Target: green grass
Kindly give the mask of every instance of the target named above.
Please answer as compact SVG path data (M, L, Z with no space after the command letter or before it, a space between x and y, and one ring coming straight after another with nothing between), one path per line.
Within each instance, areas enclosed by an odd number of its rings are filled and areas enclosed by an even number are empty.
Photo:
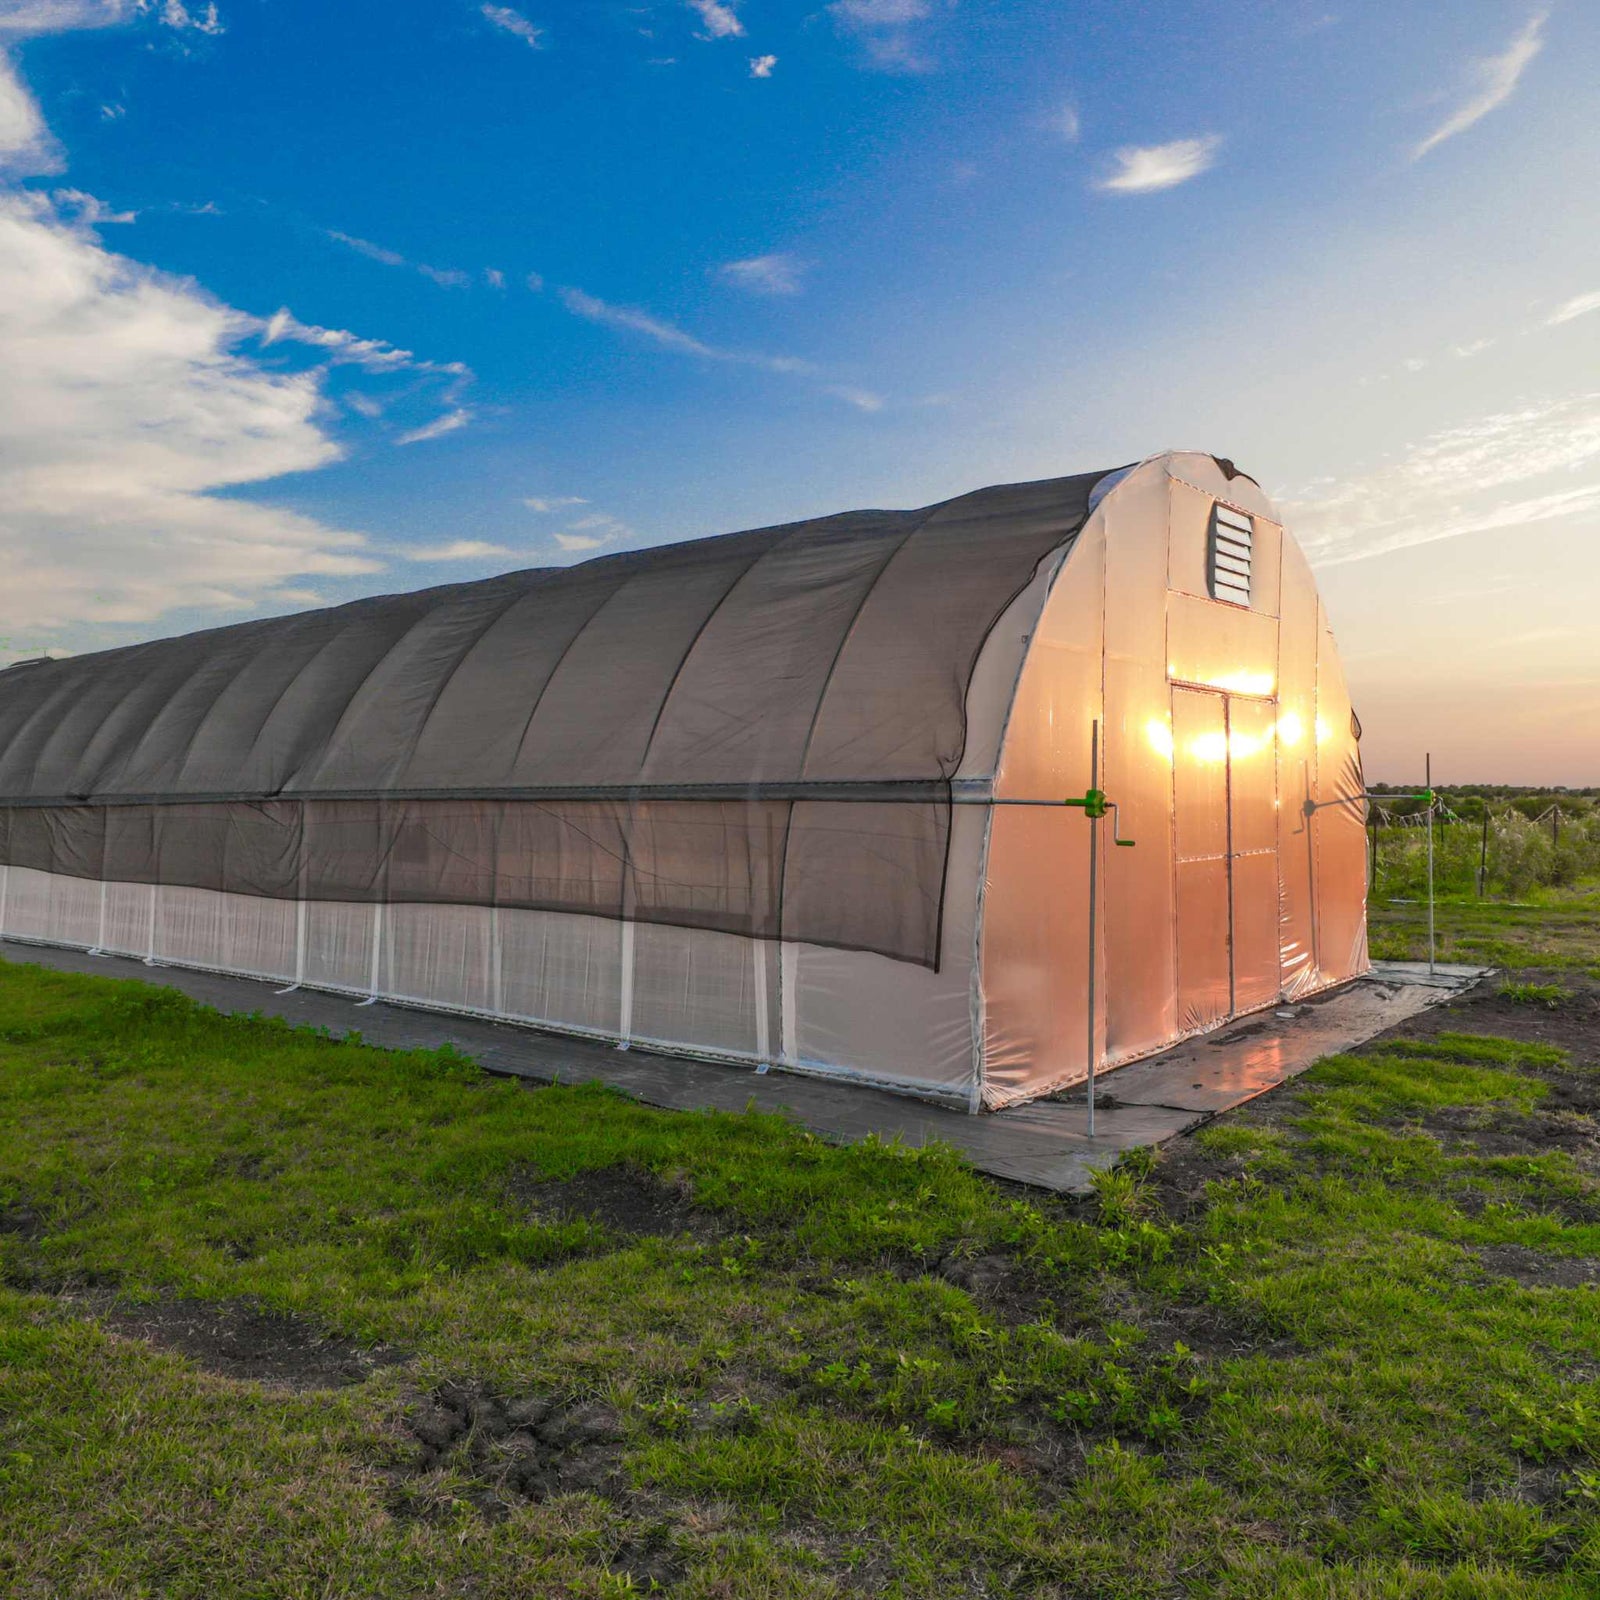
M1524 981L1510 981L1501 984L1497 991L1500 996L1516 1004L1549 1009L1557 1009L1572 998L1572 992L1557 983L1543 983Z
M1492 965L1510 970L1537 968L1577 971L1600 977L1600 886L1591 881L1566 888L1535 889L1516 901L1477 898L1470 893L1441 896L1436 906L1437 951L1440 961ZM1380 887L1370 906L1370 943L1374 959L1419 960L1427 957L1427 909L1421 894L1395 901Z
M1484 1251L1555 1265L1600 1254L1600 1183L1567 1149L1537 1143L1507 1155L1470 1130L1531 1128L1559 1084L1587 1092L1592 1073L1546 1045L1452 1034L1339 1056L1161 1160L1125 1164L1082 1205L1003 1193L946 1151L823 1144L776 1117L660 1114L593 1087L530 1088L490 1078L451 1053L393 1054L252 1018L224 1019L169 992L0 963L0 1592L22 1596L617 1596L648 1591L627 1551L665 1551L673 1594L696 1597L898 1595L1325 1597L1568 1597L1600 1593L1600 1294L1486 1273ZM622 1491L497 1502L462 1452L420 1477L405 1420L425 1393L450 1380L611 1407L622 1431ZM113 1297L247 1299L408 1354L358 1386L305 1394L237 1381L110 1331L93 1313ZM720 1232L640 1239L531 1208L529 1180L627 1164L693 1194ZM960 1288L974 1260L995 1287ZM1186 1171L1204 1192L1172 1202Z

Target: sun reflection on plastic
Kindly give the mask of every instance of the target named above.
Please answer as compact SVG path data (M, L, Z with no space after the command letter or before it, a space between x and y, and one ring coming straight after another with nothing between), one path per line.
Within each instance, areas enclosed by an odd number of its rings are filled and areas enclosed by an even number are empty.
M1305 733L1303 721L1297 713L1290 711L1283 714L1279 719L1277 725L1277 732L1280 743L1291 748L1299 744Z
M1174 752L1174 741L1170 723L1164 718L1157 717L1148 720L1145 726L1146 739L1151 748L1164 759L1170 761Z
M1221 763L1227 756L1228 744L1226 735L1220 732L1209 732L1195 736L1187 745L1188 753L1197 761L1207 764Z

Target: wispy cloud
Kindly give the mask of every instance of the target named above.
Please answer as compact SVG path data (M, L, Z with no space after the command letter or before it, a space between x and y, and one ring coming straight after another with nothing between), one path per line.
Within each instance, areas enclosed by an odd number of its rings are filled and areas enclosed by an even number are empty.
M334 229L326 229L326 236L363 256L386 266L406 268L414 271L441 287L450 288L466 288L472 283L472 276L463 270L438 268L424 263L413 262L400 253L371 241Z
M833 0L828 9L837 27L860 44L869 65L890 72L922 72L931 70L933 63L919 46L914 29L915 25L928 19L932 11L931 0Z
M571 496L557 496L555 497L527 497L522 502L524 506L538 514L550 514L570 507L587 504L585 497Z
M472 414L466 407L456 407L445 412L431 422L397 436L395 442L399 445L409 445L439 438L459 430L470 423Z
M409 264L404 256L370 241L350 235L339 230L329 229L326 236L366 257L383 264L396 267L405 266Z
M1556 326L1596 311L1600 309L1600 290L1574 296L1561 305L1546 319L1546 326Z
M439 545L407 548L400 553L410 561L425 563L509 558L517 554L510 547L479 540L458 539Z
M884 397L876 392L848 385L825 385L823 391L864 412L874 413L883 409L886 403Z
M1177 186L1203 173L1213 166L1222 141L1217 134L1157 145L1123 147L1114 152L1115 169L1097 185L1104 191L1118 193L1150 193Z
M667 349L708 360L750 366L786 375L805 375L815 370L812 364L799 358L723 348L711 345L671 323L643 310L614 305L576 288L566 287L558 291L563 304L574 314L594 322L638 334Z
M1067 103L1045 117L1044 124L1046 129L1068 142L1074 142L1079 138L1081 131L1081 119L1078 110L1071 103Z
M470 273L457 269L440 269L426 264L416 263L415 270L442 288L464 288L470 286L472 279Z
M773 54L766 54L749 59L750 77L758 79L767 79L771 77L779 58Z
M369 371L393 371L404 370L443 375L459 380L471 379L471 370L461 362L437 362L418 358L410 351L381 340L361 337L350 332L302 323L285 306L268 318L254 321L264 346L289 341L325 350L331 363L355 365Z
M522 40L535 50L542 47L543 30L530 21L527 17L509 7L484 3L480 9L483 17L495 27Z
M792 255L775 253L728 262L717 269L718 276L728 283L752 293L781 296L799 293L804 267Z
M1533 402L1434 433L1406 450L1399 460L1375 472L1343 482L1321 484L1288 505L1303 543L1319 565L1338 565L1464 535L1523 527L1600 510L1600 396L1599 392Z
M744 36L745 30L732 5L719 0L686 0L689 7L699 16L709 38L731 38Z
M131 224L137 220L138 212L131 210L117 211L94 196L73 188L52 190L51 198L58 212L91 227L109 224Z
M714 348L672 324L641 310L613 305L576 288L567 287L559 290L559 298L570 312L589 321L636 333L666 348L714 360L729 359L729 353Z
M1524 72L1543 47L1543 28L1549 13L1542 11L1535 14L1502 53L1477 61L1472 69L1477 90L1437 128L1417 145L1412 153L1412 160L1419 159L1447 140L1468 129L1507 101L1515 91Z

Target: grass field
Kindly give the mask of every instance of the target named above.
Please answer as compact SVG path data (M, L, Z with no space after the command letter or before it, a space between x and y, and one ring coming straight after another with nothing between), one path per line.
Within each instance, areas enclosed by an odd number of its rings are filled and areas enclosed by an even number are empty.
M1594 1597L1600 1573L1600 895L1569 887L1524 908L1446 906L1444 954L1516 970L1104 1181L1092 1201L1063 1203L981 1181L949 1153L825 1145L772 1118L660 1114L598 1090L499 1082L450 1054L395 1055L258 1020L220 1018L169 992L0 963L0 1591L9 1596L836 1596ZM1386 954L1417 953L1418 907L1378 905L1373 940Z

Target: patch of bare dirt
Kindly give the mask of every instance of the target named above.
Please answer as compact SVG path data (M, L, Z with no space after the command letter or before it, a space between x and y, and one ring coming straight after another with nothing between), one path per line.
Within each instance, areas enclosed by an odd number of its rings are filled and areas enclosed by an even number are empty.
M718 1217L695 1204L687 1191L639 1167L617 1166L584 1171L566 1179L546 1179L528 1171L513 1178L511 1193L537 1215L551 1218L592 1220L614 1233L632 1237L676 1237L687 1233L704 1242L724 1236L727 1231Z
M23 1201L0 1208L0 1235L7 1235L31 1242L39 1240L46 1233L45 1220L41 1213Z
M208 1371L231 1379L252 1381L295 1390L329 1389L361 1383L382 1367L403 1363L409 1356L389 1346L364 1347L354 1341L326 1333L307 1320L285 1312L264 1309L246 1300L167 1299L143 1305L106 1299L93 1307L98 1320L115 1334L181 1353Z
M1600 1288L1600 1258L1558 1255L1515 1244L1476 1247L1474 1253L1484 1270L1493 1275L1512 1279L1525 1287L1554 1288Z
M1486 1157L1535 1156L1557 1149L1574 1154L1589 1150L1600 1150L1600 1124L1585 1114L1569 1110L1537 1110L1523 1115L1501 1106L1439 1107L1425 1114L1417 1124L1453 1153L1470 1152ZM1548 1096L1540 1106L1551 1104Z
M583 1491L612 1496L621 1491L621 1431L613 1411L597 1403L564 1403L547 1396L505 1397L478 1383L449 1383L420 1399L404 1423L419 1447L407 1475L424 1480L443 1469L456 1468L479 1485L469 1498L483 1515L498 1519L519 1502L542 1501L564 1494ZM435 1501L425 1482L401 1489L392 1506L397 1514L426 1517Z

